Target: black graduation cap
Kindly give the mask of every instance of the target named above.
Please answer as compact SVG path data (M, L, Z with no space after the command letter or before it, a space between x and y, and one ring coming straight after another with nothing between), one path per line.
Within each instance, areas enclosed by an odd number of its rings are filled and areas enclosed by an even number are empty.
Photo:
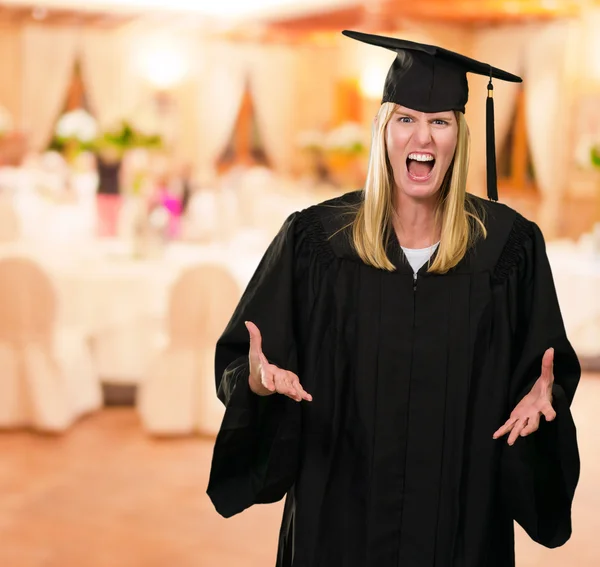
M498 201L497 187L494 128L493 86L492 78L513 82L522 82L522 78L487 64L440 47L393 38L353 31L343 30L344 35L356 40L395 51L397 55L389 70L385 81L382 102L392 102L422 112L439 112L453 110L464 112L468 97L468 85L466 73L471 72L489 77L486 113L487 192L490 200Z

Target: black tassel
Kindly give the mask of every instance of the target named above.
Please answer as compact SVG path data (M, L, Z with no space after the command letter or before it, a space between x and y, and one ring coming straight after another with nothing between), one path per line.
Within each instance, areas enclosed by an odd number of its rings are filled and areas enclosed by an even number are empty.
M487 173L487 194L489 199L493 201L498 201L496 162L494 112L492 78L490 73L490 80L488 84L488 96L486 102L486 151Z

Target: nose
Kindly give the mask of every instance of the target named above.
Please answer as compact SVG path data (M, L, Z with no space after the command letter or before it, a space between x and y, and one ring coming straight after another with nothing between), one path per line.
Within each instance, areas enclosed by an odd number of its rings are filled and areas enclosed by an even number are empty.
M425 147L431 142L432 138L431 129L430 124L426 121L419 121L416 128L415 135L416 140L419 146Z

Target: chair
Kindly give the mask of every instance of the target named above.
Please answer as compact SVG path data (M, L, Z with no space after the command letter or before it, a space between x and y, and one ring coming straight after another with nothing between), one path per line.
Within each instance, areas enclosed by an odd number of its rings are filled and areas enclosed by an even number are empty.
M18 241L21 235L21 223L17 212L10 198L6 196L0 196L0 244Z
M144 427L148 432L158 435L183 435L197 432L207 435L215 435L220 425L224 410L216 396L214 384L214 355L216 342L226 325L240 297L240 290L232 275L222 266L208 264L191 268L184 272L175 283L170 294L168 321L169 343L153 361L139 386L137 406Z
M80 416L101 406L101 393L82 334L56 329L56 296L50 280L43 270L32 260L19 257L11 257L0 260L0 428L32 427L37 430L56 432L64 431Z

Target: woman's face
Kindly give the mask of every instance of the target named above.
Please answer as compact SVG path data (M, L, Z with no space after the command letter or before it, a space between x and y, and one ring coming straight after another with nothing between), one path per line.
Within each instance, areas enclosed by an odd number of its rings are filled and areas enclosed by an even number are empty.
M412 110L399 105L386 126L386 141L387 153L393 172L395 183L399 190L412 198L426 199L438 192L453 158L457 144L458 124L453 111L434 113L426 113Z

